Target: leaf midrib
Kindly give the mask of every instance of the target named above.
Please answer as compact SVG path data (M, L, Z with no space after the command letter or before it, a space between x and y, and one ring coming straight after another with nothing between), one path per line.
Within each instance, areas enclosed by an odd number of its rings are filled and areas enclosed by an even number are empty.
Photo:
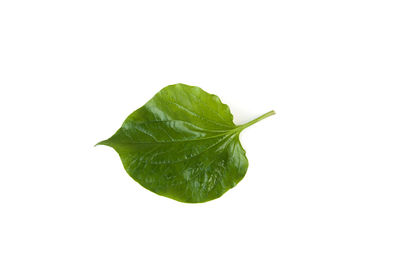
M166 144L181 143L190 142L194 142L204 140L217 138L233 134L238 131L239 128L240 130L240 127L236 127L236 128L229 130L225 131L225 133L220 134L208 137L191 139L178 140L172 141L166 141L158 142L160 141L148 142L138 142L120 143L121 144ZM123 128L123 133L130 138L133 138L127 134Z

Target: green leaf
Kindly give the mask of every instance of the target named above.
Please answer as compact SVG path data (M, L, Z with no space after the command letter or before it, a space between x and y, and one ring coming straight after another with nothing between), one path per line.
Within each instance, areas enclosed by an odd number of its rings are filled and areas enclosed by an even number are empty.
M193 203L206 202L217 198L236 185L244 176L248 167L248 161L239 140L239 134L245 128L275 113L271 111L248 123L238 126L233 123L233 117L227 105L222 103L216 95L209 94L198 87L181 84L176 84L165 87L143 106L128 116L118 131L110 138L97 144L110 146L117 151L128 174L144 187L156 193L182 202Z

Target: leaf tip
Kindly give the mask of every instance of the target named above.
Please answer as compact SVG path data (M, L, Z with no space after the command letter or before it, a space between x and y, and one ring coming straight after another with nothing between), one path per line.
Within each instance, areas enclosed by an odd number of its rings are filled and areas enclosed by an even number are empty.
M101 141L94 145L94 147L98 146L99 145L104 145L108 146L107 140L102 140L104 141Z

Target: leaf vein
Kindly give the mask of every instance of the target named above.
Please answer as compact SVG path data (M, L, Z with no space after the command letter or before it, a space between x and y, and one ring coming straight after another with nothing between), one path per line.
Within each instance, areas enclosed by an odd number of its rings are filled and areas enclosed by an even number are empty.
M192 111L186 107L178 103L177 103L164 99L167 102L171 103L175 105L179 108L201 119L212 123L218 126L226 127L230 127L228 125L219 123L216 122L204 117L200 115L195 112Z

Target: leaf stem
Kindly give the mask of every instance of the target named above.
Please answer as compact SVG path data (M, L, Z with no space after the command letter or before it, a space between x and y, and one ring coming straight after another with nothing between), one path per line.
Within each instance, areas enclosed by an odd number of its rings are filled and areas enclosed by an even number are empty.
M274 110L270 111L262 115L251 121L239 126L238 129L241 131L246 128L266 118L275 114L276 114Z

